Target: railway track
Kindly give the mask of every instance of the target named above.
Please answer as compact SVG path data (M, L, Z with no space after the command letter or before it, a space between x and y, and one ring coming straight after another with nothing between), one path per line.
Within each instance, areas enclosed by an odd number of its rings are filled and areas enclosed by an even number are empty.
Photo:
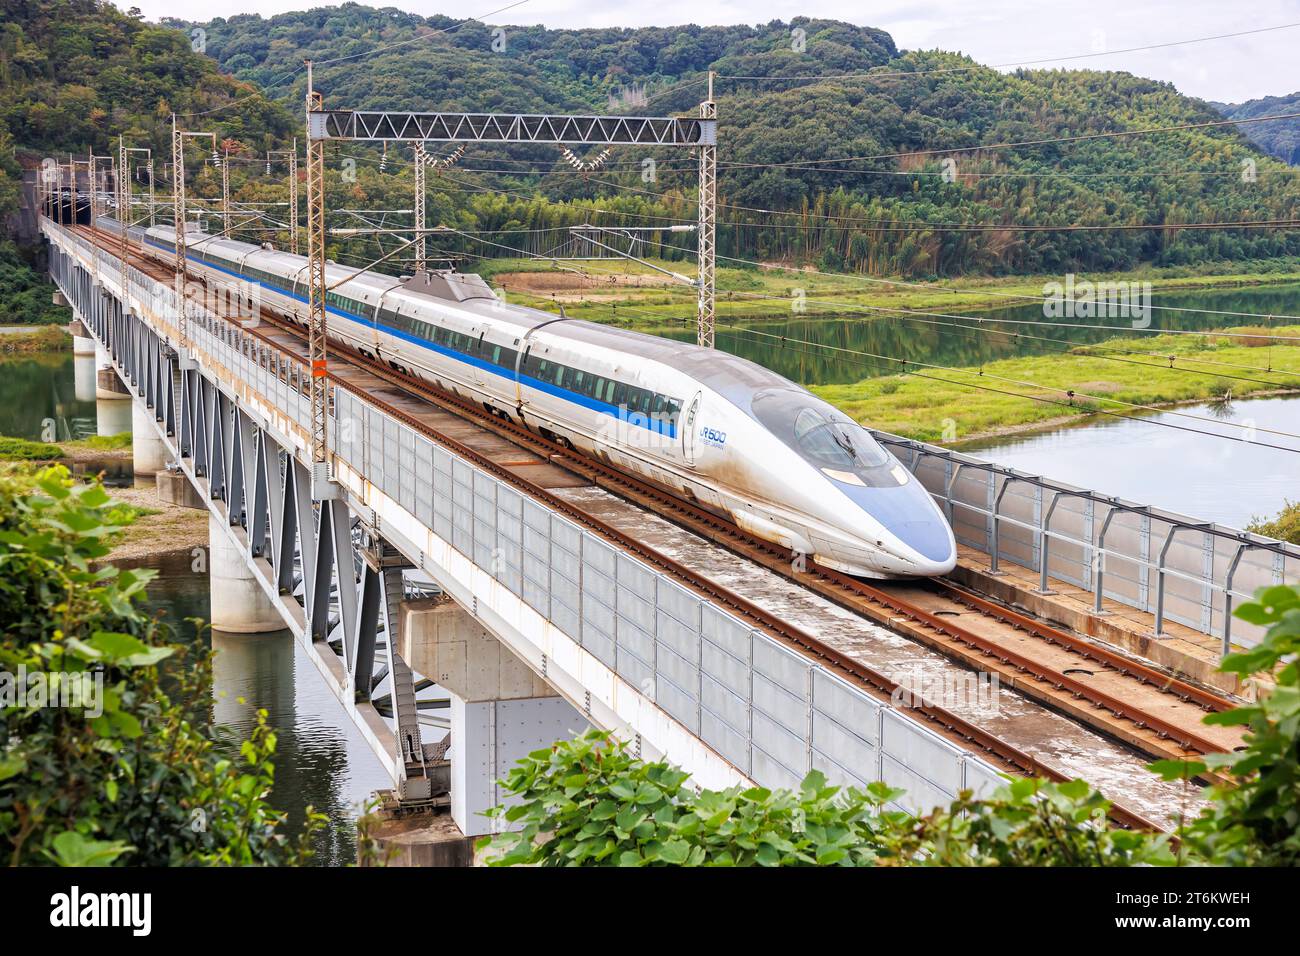
M1240 737L1199 725L1204 713L1232 706L1226 699L946 582L882 586L861 581L809 562L799 563L790 551L751 536L726 519L490 413L480 407L333 342L333 354L347 357L347 371L333 371L330 378L463 456L671 574L696 591L725 606L886 699L900 686L891 677L836 649L650 547L519 474L518 464L482 454L402 402L376 397L375 380L497 436L514 447L644 508L857 614L900 633L971 669L997 674L1002 684L1155 757L1184 757L1233 748ZM1069 776L946 709L921 700L915 711L945 736L983 751L1017 772L1063 780ZM266 310L261 319L276 331L244 326L244 330L304 363L305 342L300 329ZM171 268L131 247L133 265L170 284ZM1146 816L1116 804L1112 816L1124 826L1156 827ZM118 254L121 241L109 232L84 228L102 249Z

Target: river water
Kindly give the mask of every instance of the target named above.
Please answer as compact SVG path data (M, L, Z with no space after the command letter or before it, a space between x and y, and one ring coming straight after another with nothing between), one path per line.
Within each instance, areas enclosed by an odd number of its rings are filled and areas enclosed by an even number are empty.
M1256 517L1271 518L1289 501L1300 501L1300 440L1270 432L1300 432L1300 395L1239 400L1223 405L1193 405L1144 416L1138 421L1099 417L1077 425L961 445L961 451L1024 471L1057 479L1076 485L1239 529ZM1250 439L1246 441L1228 441L1201 433Z
M1151 417L1204 431L1241 432L1231 424L1253 424L1256 444L1231 443L1173 428L1109 419L967 446L963 450L1022 469L1197 517L1240 527L1256 515L1272 515L1287 498L1300 498L1300 458L1290 452L1263 447L1264 442L1300 449L1295 440L1269 434L1268 430L1300 431L1300 398L1238 400L1225 409L1197 406L1176 411L1212 419L1198 422L1165 412ZM355 813L373 790L390 786L385 774L289 632L249 637L216 633L195 638L186 617L208 618L208 579L190 570L188 552L154 561L161 574L150 589L149 604L194 640L209 641L216 650L213 713L219 722L247 731L257 708L265 708L278 735L277 776L273 799L296 827L307 804L327 813L331 825L316 841L319 863L344 864L355 857ZM718 346L760 362L803 384L845 383L898 370L895 364L795 344L799 338L853 350L948 365L970 365L997 358L1051 352L1049 345L1026 338L1024 333L1048 337L1062 345L1101 341L1115 334L1133 334L1126 322L1112 331L1045 327L1040 304L978 313L1028 324L988 324L990 332L960 331L898 318L848 319L805 317L784 323L730 321L786 337L786 342L721 331ZM95 402L77 400L72 354L11 357L0 362L0 434L35 439L77 437L95 433ZM1300 285L1182 294L1157 298L1159 304L1270 314L1296 314L1300 309ZM1155 313L1153 326L1173 319L1179 329L1223 326L1224 318L1200 313Z
M298 833L307 805L328 815L328 827L315 838L316 862L323 865L347 865L355 860L355 819L374 790L392 787L390 779L304 652L287 630L267 634L243 635L205 630L200 637L186 618L208 619L210 606L207 575L192 571L190 553L182 552L138 565L158 569L158 578L149 586L147 604L151 612L162 614L175 626L179 640L202 642L214 649L213 720L234 730L237 739L245 737L255 721L257 710L264 708L277 735L276 771L271 803L288 814L288 833Z
M775 323L766 317L729 316L719 321L743 330L718 329L717 346L754 361L804 385L842 384L901 371L898 359L944 366L973 366L1008 357L1057 354L1072 346L1097 343L1110 338L1144 336L1154 333L1133 331L1131 318L1060 319L1055 325L1044 319L1041 300L997 309L976 311L930 307L921 312L969 316L957 319L928 315L891 316L880 312L847 317L824 317L808 314ZM1267 315L1300 315L1300 283L1271 286L1182 292L1152 296L1152 305L1193 311L1150 310L1150 329L1208 329L1234 325L1268 325ZM694 342L694 323L690 327L665 333L670 338ZM1266 318L1231 317L1198 310L1258 314ZM1058 323L1100 326L1104 328L1067 328ZM972 325L982 319L981 328L953 328ZM1288 324L1282 318L1273 324Z
M276 778L271 803L289 814L288 832L297 833L307 805L328 814L329 825L314 841L318 864L342 865L355 860L355 817L374 790L391 787L385 771L354 728L306 655L287 631L250 636L206 631L200 637L186 618L209 618L208 577L192 570L189 548L206 542L177 542L185 550L138 565L158 569L159 575L148 591L148 610L162 614L175 627L178 641L200 641L214 649L214 719L244 737L261 708L277 734ZM77 398L74 358L70 352L8 358L0 363L0 434L31 439L79 437L95 433L95 401ZM115 467L111 484L131 480L129 461L124 471Z

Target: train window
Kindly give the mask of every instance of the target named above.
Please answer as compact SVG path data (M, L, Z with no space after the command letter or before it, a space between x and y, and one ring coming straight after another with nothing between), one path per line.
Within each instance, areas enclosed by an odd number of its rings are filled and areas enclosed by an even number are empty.
M612 399L613 404L622 407L626 405L628 387L622 383L616 383L613 394Z
M615 383L612 379L605 384L605 390L604 401L608 403L612 403L614 399L614 395L617 383Z
M573 390L582 393L586 393L585 385L587 384L587 377L586 373L580 370L572 370L572 380L568 383Z
M654 394L653 414L657 417L662 416L665 399L663 395L659 394Z
M818 468L848 474L864 484L877 487L897 486L907 480L905 471L895 466L895 459L876 442L867 431L843 413L795 388L770 388L756 393L751 406L756 417L776 437Z
M681 407L681 401L674 399L666 399L665 418L669 425L675 427L677 423Z
M492 347L490 360L492 364L499 365L501 364L502 347L498 345Z

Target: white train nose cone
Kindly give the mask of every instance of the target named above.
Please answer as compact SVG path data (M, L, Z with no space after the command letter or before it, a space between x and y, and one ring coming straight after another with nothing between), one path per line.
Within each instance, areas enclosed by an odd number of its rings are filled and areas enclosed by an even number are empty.
M889 528L899 543L900 557L916 565L918 575L933 576L948 574L956 565L956 546L952 531L940 516L936 515L928 520L906 521Z

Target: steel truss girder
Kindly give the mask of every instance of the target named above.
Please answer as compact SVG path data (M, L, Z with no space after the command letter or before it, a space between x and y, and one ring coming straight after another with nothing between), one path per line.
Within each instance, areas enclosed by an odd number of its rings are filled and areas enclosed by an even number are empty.
M308 130L312 140L420 141L597 145L692 146L716 144L716 118L644 117L587 115L517 114L345 110L313 110L308 112Z
M402 791L414 795L428 788L423 779L412 787L407 778L424 778L424 754L414 693L418 678L399 656L399 606L403 596L402 570L413 566L377 534L365 528L342 498L313 501L311 468L195 363L179 363L179 356L140 316L105 291L80 264L54 245L51 250L51 274L96 340L106 346L137 400L153 410L155 420L162 422L179 467L207 499L208 508L235 531L248 563L276 594L298 606L306 632L342 658L346 695L354 701L368 702L376 693L390 700L395 744L394 765ZM300 626L281 607L289 626Z

